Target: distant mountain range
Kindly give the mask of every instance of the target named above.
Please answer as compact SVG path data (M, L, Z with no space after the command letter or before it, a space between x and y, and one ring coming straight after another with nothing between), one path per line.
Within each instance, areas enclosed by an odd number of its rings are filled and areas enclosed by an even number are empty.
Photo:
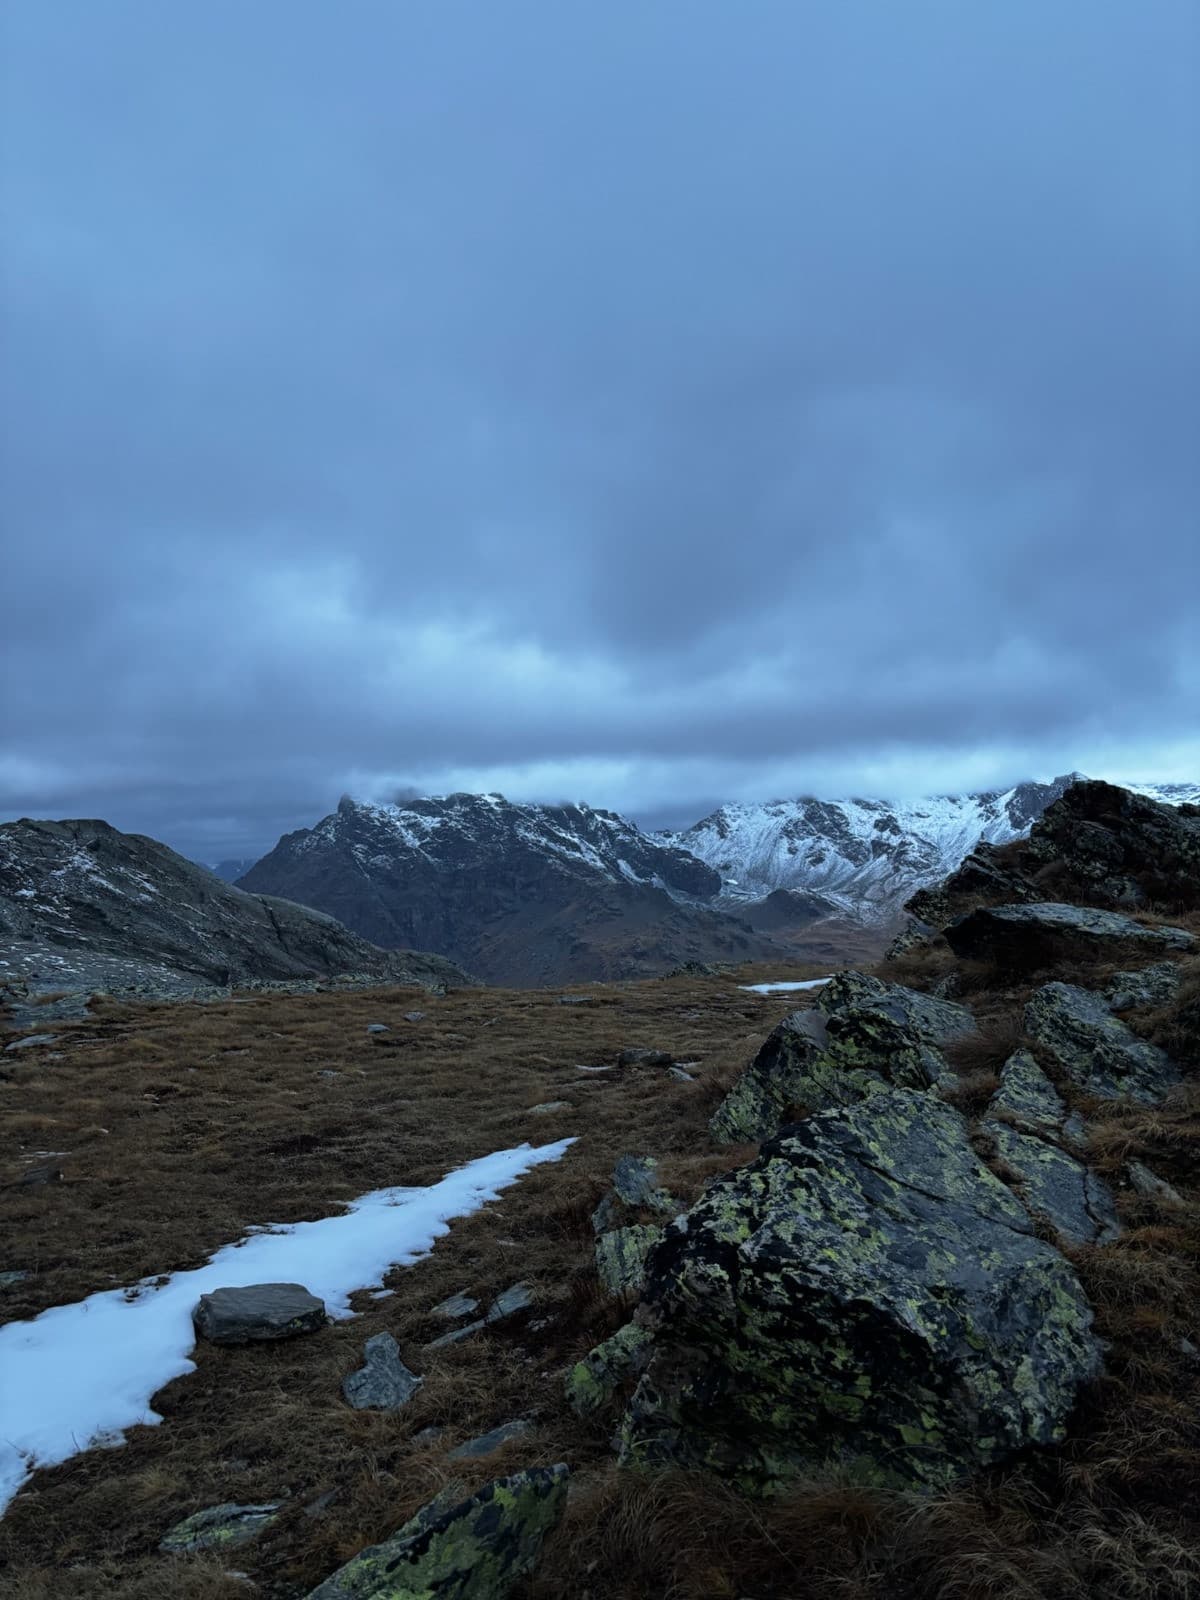
M743 961L786 957L788 949L713 903L722 890L720 874L694 856L611 812L579 806L516 805L497 795L458 794L394 807L345 800L315 827L290 834L238 881L244 889L292 897L327 911L378 944L417 947L447 955L490 983L525 985L644 976L686 961Z
M615 813L588 807L515 804L498 795L460 794L383 806L346 799L316 826L290 834L238 880L242 887L317 905L375 943L427 949L446 956L493 983L534 984L647 975L687 961L867 959L879 952L910 893L949 874L980 839L996 845L1021 836L1078 775L1064 775L1048 783L1024 783L1008 790L907 801L803 799L723 807L685 831L649 833ZM1176 803L1200 794L1200 785L1142 786L1140 791Z

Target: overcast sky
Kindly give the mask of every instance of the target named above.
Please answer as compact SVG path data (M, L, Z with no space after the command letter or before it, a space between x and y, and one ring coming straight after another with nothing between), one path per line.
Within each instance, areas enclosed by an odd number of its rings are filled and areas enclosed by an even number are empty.
M0 76L3 310L0 815L102 816L206 859L259 851L352 793L494 788L514 798L581 798L656 822L691 821L721 799L958 790L1069 770L1162 780L1200 776L1200 17L1195 0L904 0L608 0L338 0L4 0Z

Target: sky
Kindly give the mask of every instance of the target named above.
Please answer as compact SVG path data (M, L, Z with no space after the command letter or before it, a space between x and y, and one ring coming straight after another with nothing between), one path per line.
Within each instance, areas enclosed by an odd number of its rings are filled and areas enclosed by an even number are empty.
M350 793L367 798L471 789L608 806L655 825L686 824L727 799L962 791L1067 771L1164 781L1200 777L1200 13L1193 0L1015 0L989 7L948 0L664 0L584 6L557 0L177 0L5 0L0 15L0 517L0 816L99 816L205 859L258 854Z

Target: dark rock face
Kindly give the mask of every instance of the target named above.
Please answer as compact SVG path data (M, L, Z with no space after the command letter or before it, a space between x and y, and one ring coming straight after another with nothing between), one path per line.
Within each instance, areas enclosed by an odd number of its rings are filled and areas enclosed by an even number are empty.
M47 987L104 989L144 983L182 991L203 984L221 986L334 977L346 973L381 982L467 981L464 974L440 958L375 948L326 915L288 901L237 890L154 840L124 833L98 821L20 822L0 825L0 922L7 930L0 938L0 951L14 976L39 972ZM80 968L80 983L71 982L74 969Z
M358 934L381 945L429 949L463 964L488 982L527 985L616 979L665 973L682 963L780 958L786 951L742 921L709 906L720 888L720 875L681 849L648 835L615 814L583 807L518 806L490 795L456 795L391 808L346 802L313 828L288 835L240 881L242 889L287 896L337 917Z
M647 1263L647 1289L637 1318L653 1335L652 1351L621 1428L623 1460L716 1470L750 1491L769 1492L813 1466L837 1463L855 1479L871 1483L939 1486L1028 1446L1060 1441L1079 1386L1100 1364L1089 1308L1072 1269L1060 1253L1037 1239L1025 1209L976 1157L959 1114L928 1094L884 1088L859 1105L820 1113L784 1130L751 1165L716 1179L686 1218L671 1226Z
M1044 1219L1065 1239L1073 1243L1101 1243L1116 1238L1120 1231L1111 1193L1102 1180L1051 1140L1018 1130L1004 1122L986 1118L981 1128L992 1140L997 1153L1017 1181L1019 1196L1032 1216Z
M457 1505L445 1506L442 1497L412 1519L385 1543L363 1550L309 1594L308 1600L441 1600L504 1600L520 1577L534 1565L546 1535L557 1525L565 1507L569 1468L563 1465L526 1471L492 1482Z
M943 932L952 952L964 959L992 959L1006 966L1031 970L1061 960L1114 958L1128 952L1190 951L1197 943L1193 935L1181 929L1147 927L1117 912L1052 902L1036 902L1024 904L981 907L952 922Z
M192 1316L197 1334L216 1344L238 1344L287 1338L314 1331L324 1326L327 1320L324 1303L300 1285L283 1283L221 1288L202 1296Z
M1200 807L1193 804L1169 805L1100 781L1082 779L1071 783L1034 824L1025 847L1007 846L1002 853L981 844L956 871L938 885L919 891L906 902L907 911L940 927L977 906L1044 901L1052 884L1055 900L1125 910L1152 902L1188 909L1200 905Z
M976 1025L971 1012L964 1006L936 998L898 984L888 984L868 974L849 971L836 974L819 992L816 1003L818 1009L830 1015L858 1006L875 1007L912 1027L929 1043L944 1044L976 1032Z
M1179 1073L1164 1051L1138 1037L1112 1014L1108 1003L1101 995L1068 984L1052 983L1035 992L1025 1010L1025 1029L1030 1038L1047 1050L1072 1082L1087 1093L1102 1098L1128 1098L1145 1103L1157 1103L1178 1080Z

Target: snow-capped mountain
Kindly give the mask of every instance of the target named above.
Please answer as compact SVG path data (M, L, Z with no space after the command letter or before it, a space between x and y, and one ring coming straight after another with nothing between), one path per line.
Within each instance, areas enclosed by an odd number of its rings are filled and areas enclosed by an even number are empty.
M734 917L708 907L721 890L720 874L694 856L613 813L580 805L518 805L496 794L457 794L391 806L345 800L315 827L290 834L238 881L244 889L285 896L333 914L361 935L387 947L419 945L459 961L489 982L552 983L589 978L626 977L666 970L683 960L746 960L780 955L780 946Z
M821 895L849 915L874 919L891 916L914 889L937 880L953 870L980 839L998 845L1023 834L1078 775L1064 775L1047 784L1027 782L1006 791L931 797L907 801L858 798L828 801L811 798L724 806L688 829L663 838L698 857L722 875L722 898L728 902L757 901L779 889Z

